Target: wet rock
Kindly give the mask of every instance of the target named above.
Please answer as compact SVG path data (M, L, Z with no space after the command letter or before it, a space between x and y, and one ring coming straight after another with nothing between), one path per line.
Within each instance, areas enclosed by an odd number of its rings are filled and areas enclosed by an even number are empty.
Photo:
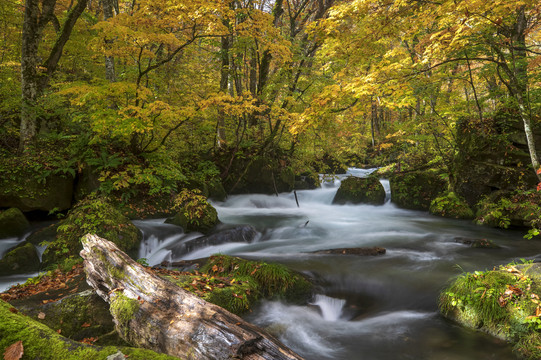
M40 267L40 260L34 245L28 242L25 242L7 251L0 261L0 274L4 275L28 273L38 271Z
M494 244L492 240L486 239L476 239L461 237L455 237L455 242L467 245L469 245L473 248L497 249L501 248L499 246L495 244Z
M333 204L339 204L354 203L352 204L363 203L377 205L382 205L385 201L385 191L378 178L374 177L359 178L351 176L343 180L333 200Z
M295 176L295 183L294 188L297 190L308 190L315 189L320 186L319 185L319 179L317 174L313 174L306 172L299 175Z
M43 242L52 242L55 238L57 233L58 225L60 224L53 224L43 228L42 228L32 232L25 240L35 245L38 245Z
M319 250L310 253L317 254L349 255L364 256L374 256L383 255L387 252L385 248L377 247L370 247L366 248L340 248L324 250Z
M251 243L257 235L257 231L251 225L243 225L230 229L221 231L212 235L204 236L182 243L174 245L171 249L173 257L179 257L184 254L189 253L198 249L214 245L218 245L226 243L238 242Z
M26 232L29 227L29 222L21 211L17 208L11 208L0 213L0 238L17 237L22 236Z

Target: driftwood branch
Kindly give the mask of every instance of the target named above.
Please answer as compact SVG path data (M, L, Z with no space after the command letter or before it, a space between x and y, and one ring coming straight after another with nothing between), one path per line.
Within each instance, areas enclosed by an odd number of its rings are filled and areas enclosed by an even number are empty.
M82 239L83 247L81 253L88 282L104 300L110 304L117 330L126 340L134 345L186 359L204 360L239 359L260 360L303 359L271 335L222 308L208 302L166 280L151 273L120 250L111 242L94 235L87 235Z

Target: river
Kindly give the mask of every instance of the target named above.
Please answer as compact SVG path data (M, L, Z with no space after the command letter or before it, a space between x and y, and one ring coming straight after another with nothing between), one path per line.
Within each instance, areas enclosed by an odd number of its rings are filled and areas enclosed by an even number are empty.
M231 196L224 202L214 203L221 221L227 225L250 224L258 230L258 235L252 243L230 243L198 249L188 254L174 255L170 249L173 245L201 236L196 233L180 234L177 227L163 223L163 219L133 222L145 233L140 253L152 266L166 260L174 261L206 257L217 252L248 258L282 263L317 280L316 293L308 305L289 304L278 301L265 301L246 316L247 320L266 328L280 338L283 342L308 360L344 359L351 360L424 359L428 360L491 359L514 359L511 347L504 342L482 333L462 328L443 318L437 310L438 293L451 279L463 271L482 270L521 259L533 259L540 251L536 242L523 239L520 232L499 230L474 225L469 221L453 220L432 216L425 212L400 209L389 202L382 206L360 205L331 205L339 180L326 181L320 189L297 191L299 208L292 192L273 196L252 194ZM385 255L373 257L309 254L313 251L337 248L382 246L388 250ZM475 249L455 241L456 237L493 240L501 249ZM351 168L350 174L365 176L366 171ZM388 189L388 182L382 182Z
M535 257L539 250L538 243L522 239L523 233L476 226L469 221L453 220L432 216L425 212L400 209L389 202L382 206L358 205L331 205L339 183L340 179L326 182L323 187L315 190L297 191L300 208L291 192L273 196L252 194L231 196L224 203L214 203L221 221L226 224L252 224L260 233L253 243L231 243L203 248L181 256L175 256L168 249L172 244L193 239L195 234L179 234L170 226L157 221L137 222L145 233L145 244L139 256L147 258L151 265L167 260L196 259L219 253L241 256L245 258L279 262L317 279L318 286L312 302L303 306L274 301L264 302L245 318L275 333L284 343L309 360L340 359L348 360L421 359L447 360L470 359L514 359L510 346L490 336L459 327L443 318L437 310L438 294L448 281L463 271L491 269L498 265ZM384 256L368 257L309 254L313 251L336 248L382 246L388 250ZM456 237L493 240L501 249L475 249L455 241ZM359 176L367 173L363 170L351 169L350 173Z

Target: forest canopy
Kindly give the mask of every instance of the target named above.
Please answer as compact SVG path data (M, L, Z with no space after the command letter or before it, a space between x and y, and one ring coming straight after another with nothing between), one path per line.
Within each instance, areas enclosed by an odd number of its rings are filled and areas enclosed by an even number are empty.
M464 132L473 132L490 143L497 142L503 156L515 150L526 156L514 162L532 177L539 176L541 25L541 6L538 1L500 1L340 0L205 0L201 1L123 0L5 0L0 5L0 79L0 143L5 167L24 159L41 172L76 175L91 167L99 175L100 191L107 193L122 190L136 192L143 188L153 193L174 191L194 177L204 180L218 175L232 190L240 173L236 162L270 157L278 167L290 167L296 174L325 171L330 157L343 164L383 166L394 162L413 170L427 164L445 171L450 180L457 177L457 158L475 151L464 144Z

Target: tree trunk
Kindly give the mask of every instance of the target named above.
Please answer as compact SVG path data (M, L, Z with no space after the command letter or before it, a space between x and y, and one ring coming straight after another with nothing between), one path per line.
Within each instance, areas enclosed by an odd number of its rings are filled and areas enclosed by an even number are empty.
M94 235L89 234L82 239L83 245L81 256L85 259L84 266L88 282L104 300L109 302L117 330L125 340L135 345L182 358L197 360L201 359L210 360L240 359L261 360L302 359L272 336L218 306L209 303L170 282L151 273L120 250L111 242Z
M64 47L70 36L76 22L86 7L88 0L79 0L75 6L69 11L64 22L59 30L56 40L48 55L47 59L42 65L43 70L38 71L40 55L38 49L42 36L43 29L54 17L54 11L56 4L56 0L26 0L23 27L21 54L21 83L22 91L20 137L19 149L21 153L37 134L37 125L36 102L48 85L50 77L55 72ZM40 1L42 4L40 12Z
M27 145L36 135L36 115L35 108L38 91L38 46L41 38L40 34L39 19L40 13L38 0L26 0L25 7L21 53L21 82L22 92L20 136L19 151L22 152Z
M105 71L106 79L111 82L115 82L116 80L114 60L114 57L110 56L105 56ZM113 0L103 0L103 16L104 22L114 17L114 7ZM113 40L105 40L108 45L112 44Z

